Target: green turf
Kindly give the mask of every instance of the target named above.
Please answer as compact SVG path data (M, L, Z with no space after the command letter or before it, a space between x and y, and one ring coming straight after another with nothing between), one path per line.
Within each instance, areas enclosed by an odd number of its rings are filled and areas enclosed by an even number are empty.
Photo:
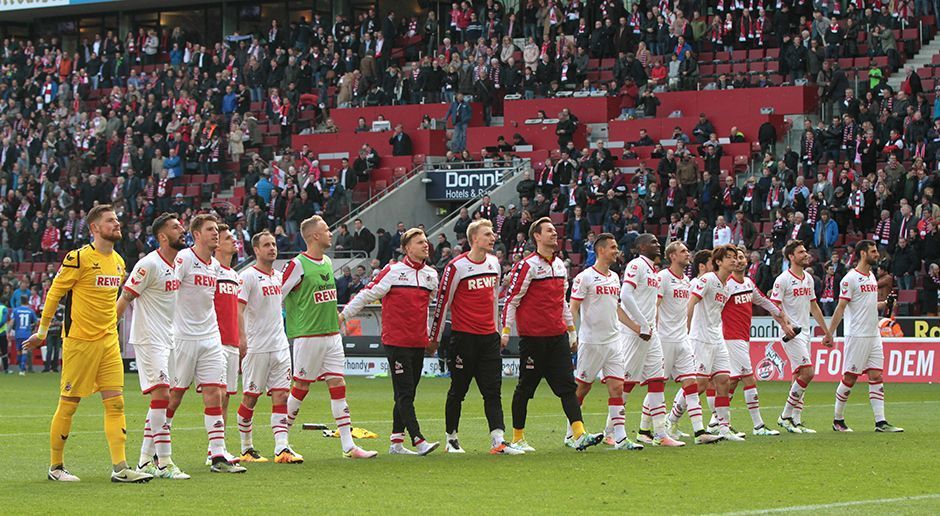
M814 512L848 514L923 514L940 512L940 388L934 385L887 385L888 420L907 429L903 435L873 434L871 413L864 387L853 394L845 417L857 432L847 436L829 431L834 385L817 383L809 389L804 422L821 432L813 436L748 437L748 442L679 449L649 449L639 452L616 452L598 447L581 454L561 446L564 430L560 404L544 384L531 404L527 438L539 451L521 457L494 457L487 454L488 442L480 397L473 391L465 404L461 436L468 454L454 457L438 452L423 458L386 455L392 394L388 379L350 379L349 396L354 424L380 433L380 439L360 441L364 447L382 452L376 460L356 462L341 458L338 439L325 439L316 432L294 430L291 442L307 461L301 465L256 464L244 475L215 475L204 466L205 436L198 399L190 394L175 418L173 440L175 461L194 478L188 481L155 480L148 485L113 485L108 482L109 460L103 433L101 402L91 397L79 408L66 451L67 466L84 480L77 484L55 484L44 479L48 457L48 424L56 403L57 375L36 374L26 378L0 374L0 485L4 494L0 513L137 513L196 514L222 510L256 513L263 511L437 513L717 513L847 503L843 505L811 508ZM448 379L426 379L420 384L417 410L427 437L443 437L443 408ZM128 459L137 460L146 400L134 389L128 395ZM300 415L301 422L330 422L326 388L315 386ZM786 395L786 384L761 384L764 419L773 424ZM606 395L598 390L585 401L587 429L599 432L606 414ZM273 443L267 423L269 401L262 400L256 413L255 444L269 457ZM742 429L751 425L741 399L733 400L733 421ZM628 427L636 428L639 395L628 404ZM504 406L509 424L509 401L515 380L504 382ZM237 450L237 431L230 424L228 446ZM137 377L127 376L127 386L137 386Z

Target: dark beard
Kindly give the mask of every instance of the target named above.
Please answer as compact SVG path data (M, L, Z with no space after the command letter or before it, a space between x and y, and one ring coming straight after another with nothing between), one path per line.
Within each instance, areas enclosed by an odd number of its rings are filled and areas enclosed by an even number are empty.
M177 251L181 251L187 247L184 239L181 239L175 242L171 242L170 245L171 248Z

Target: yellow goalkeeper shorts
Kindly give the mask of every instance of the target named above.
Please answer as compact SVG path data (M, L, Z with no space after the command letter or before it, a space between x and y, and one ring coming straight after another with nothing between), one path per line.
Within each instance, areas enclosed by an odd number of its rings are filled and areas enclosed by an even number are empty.
M124 369L117 334L106 336L99 340L92 341L64 338L62 352L62 371L60 383L60 394L63 396L83 398L100 391L122 391L124 384Z

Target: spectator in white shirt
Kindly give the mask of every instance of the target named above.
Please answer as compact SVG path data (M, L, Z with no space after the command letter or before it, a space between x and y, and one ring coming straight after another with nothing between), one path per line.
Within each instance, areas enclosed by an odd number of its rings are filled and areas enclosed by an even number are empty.
M723 245L731 243L732 233L731 228L726 223L724 216L717 216L716 225L713 231L713 247L717 247Z

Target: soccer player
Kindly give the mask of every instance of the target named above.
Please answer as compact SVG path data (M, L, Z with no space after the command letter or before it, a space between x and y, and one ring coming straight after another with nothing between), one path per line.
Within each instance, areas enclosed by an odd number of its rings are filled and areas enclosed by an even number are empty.
M451 332L447 358L452 378L445 407L446 451L450 453L464 453L457 436L462 404L471 383L475 378L484 402L484 410L490 430L491 444L490 453L496 455L517 455L523 452L508 445L504 438L505 427L501 399L502 363L501 353L502 347L496 321L500 268L499 259L492 253L496 239L491 220L483 219L470 223L466 233L471 249L455 258L445 267L437 295L437 301L430 333L430 352L437 348L444 330L448 307L451 312Z
M753 308L755 304L770 313L789 337L793 337L793 332L783 312L762 293L745 273L748 265L748 259L744 248L739 246L736 250L736 266L726 286L728 293L727 301L721 313L723 337L728 350L731 367L731 380L729 392L729 402L739 382L744 384L744 397L753 425L752 435L762 436L779 435L779 431L768 429L765 425L760 412L756 378L753 372L750 356L749 345ZM715 428L718 426L717 416L713 415Z
M339 318L340 325L345 326L346 321L355 316L365 305L382 299L382 343L387 357L394 393L393 424L389 454L416 455L425 456L439 447L440 442L429 442L422 435L415 411L414 401L424 362L424 354L430 343L428 332L429 302L438 288L438 276L436 270L425 263L429 254L429 244L423 229L411 228L401 236L401 247L405 256L401 261L388 263L376 277L348 303ZM407 428L416 451L403 447L404 432Z
M352 437L350 413L346 399L346 385L344 380L345 360L338 314L336 290L331 260L324 253L332 244L332 235L326 222L319 215L303 220L300 226L301 235L307 245L307 250L291 260L284 271L281 289L281 300L286 310L286 334L294 343L293 372L293 386L286 401L286 407L276 405L273 409L272 424L276 437L275 463L302 463L304 458L293 451L287 443L288 435L312 382L324 380L329 390L331 410L340 435L343 454L345 458L366 459L375 457L377 452L364 450L355 445ZM251 380L257 384L263 377L255 374L256 365L263 367L263 357L251 358ZM275 259L277 254L276 245L272 251L269 243L267 248L259 247L266 263ZM252 327L251 332L260 341L262 336ZM275 318L274 308L269 308L268 318ZM254 242L260 245L270 239L265 238ZM275 368L270 374L279 374ZM427 311L425 306L425 332Z
M152 232L159 244L159 248L149 253L135 265L117 303L117 315L119 320L132 303L134 308L131 323L129 342L134 348L140 384L142 393L151 397L150 406L145 422L144 435L137 469L156 477L181 480L191 478L172 462L171 435L170 428L166 423L170 381L169 359L173 345L172 324L176 291L180 287L174 272L174 265L178 252L185 248L185 230L175 213L163 213L152 223ZM155 454L158 462L152 461Z
M228 411L230 397L238 392L238 378L240 358L239 352L240 332L238 321L238 304L239 274L231 268L233 258L237 252L236 240L228 224L220 223L218 227L219 233L219 245L215 248L213 255L220 265L219 275L216 281L213 303L216 315L225 363L226 385L221 394L222 402L223 419L229 422ZM211 450L207 450L207 465L211 465ZM234 458L227 456L230 461Z
M683 437L677 428L677 422L687 407L692 424L695 444L707 444L719 441L719 437L706 432L703 423L699 389L696 379L695 359L692 348L688 341L688 322L687 310L690 288L690 282L684 271L691 262L689 249L680 241L675 241L666 246L665 255L669 263L669 267L659 272L660 291L658 301L657 319L664 359L664 373L681 385L665 423L666 431L674 440ZM698 271L703 261L707 263L710 259L710 252L704 251L694 269ZM705 274L704 266L699 274Z
M883 309L886 303L877 301L878 286L877 280L871 269L877 264L880 256L876 244L868 239L857 243L855 247L856 267L847 273L841 282L839 302L830 321L829 334L834 335L844 314L845 318L844 333L843 377L836 391L836 397L833 430L840 432L851 432L844 419L844 411L847 400L859 376L867 373L869 380L869 399L874 415L876 432L903 432L903 429L890 424L885 417L883 375L884 350L878 327L878 312Z
M660 257L660 247L657 237L647 232L637 237L635 244L638 256L627 264L620 293L621 305L631 321L623 328L625 371L624 399L639 382L647 387L647 394L644 400L640 426L637 436L638 441L656 446L680 447L686 444L668 436L665 431L665 417L666 413L664 393L665 382L664 359L658 333L655 328L657 303L659 292L659 278L654 264Z
M574 324L578 329L579 350L575 378L577 382L576 395L580 405L590 391L597 375L602 372L608 393L608 416L614 448L618 450L643 450L643 445L632 442L627 436L625 429L625 416L623 395L624 381L624 360L619 323L632 324L620 305L620 283L618 275L609 270L620 254L616 238L607 232L596 236L594 244L596 261L594 265L578 274L573 281L570 305ZM570 442L570 425L566 442Z
M728 350L724 343L721 314L728 296L726 284L737 263L736 247L728 244L716 247L712 252L711 261L713 271L696 278L691 284L691 295L687 309L689 336L693 345L700 393L705 390L710 380L714 383L716 392L715 407L719 420L719 436L728 441L744 441L744 437L730 431L729 389L730 385L730 360Z
M61 299L65 296L66 316L63 331L63 360L58 407L53 417L50 430L51 464L47 474L50 481L80 481L64 468L64 447L70 433L73 416L82 398L100 391L104 407L104 428L113 467L111 482L134 483L148 482L153 476L128 467L125 458L126 430L123 395L124 373L117 332L116 300L125 276L125 263L112 247L122 238L120 221L110 205L97 205L88 212L85 220L93 239L91 243L67 254L47 294L38 330L24 344L24 351L29 352L43 345L52 319Z
M202 394L204 405L204 424L208 437L212 472L227 473L242 473L247 470L231 459L225 447L225 425L222 404L227 382L225 353L222 348L218 319L214 306L216 284L222 270L219 261L212 255L221 242L217 218L210 214L195 215L189 225L195 244L177 254L174 271L179 284L176 294L173 324L174 350L171 354L170 367L173 377L167 414L167 424L172 428L172 419L186 391L194 381Z
M810 329L810 314L814 317L819 327L825 332L823 344L832 348L832 335L827 326L822 311L817 302L813 276L805 273L805 268L810 265L811 257L802 241L793 239L784 247L784 255L790 263L789 268L775 279L774 286L770 297L772 301L780 306L787 315L793 326L801 328L801 333L781 344L790 362L794 379L782 412L778 419L778 425L791 433L803 433L812 434L817 432L803 425L802 420L803 398L806 389L814 377L814 369L812 361L810 344L812 333Z
M502 314L502 346L508 343L511 328L515 323L520 339L520 375L512 400L513 438L512 445L527 452L535 451L526 441L524 432L529 401L544 378L561 403L573 432L571 446L580 451L600 443L604 434L590 434L585 430L571 367L571 349L576 349L577 337L571 312L565 298L568 289L567 266L555 253L558 247L557 232L549 217L542 217L531 224L528 236L536 242L537 250L516 264L510 273L509 290Z
M32 351L24 348L24 344L32 334L36 323L38 319L35 312L28 304L28 297L24 295L20 297L20 304L13 311L11 316L18 355L19 371L19 376L25 376L27 372L32 372L32 367L33 355Z

